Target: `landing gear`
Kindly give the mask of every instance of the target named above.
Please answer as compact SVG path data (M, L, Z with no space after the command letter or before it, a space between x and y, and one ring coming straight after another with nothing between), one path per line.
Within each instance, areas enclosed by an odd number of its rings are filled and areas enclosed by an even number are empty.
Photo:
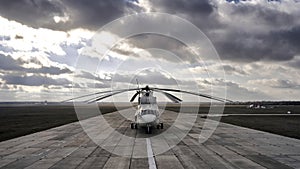
M131 129L137 129L138 128L136 123L131 123Z
M147 134L151 134L152 132L152 127L151 126L147 126L146 128L146 132Z
M161 123L157 125L157 129L163 129L163 123Z

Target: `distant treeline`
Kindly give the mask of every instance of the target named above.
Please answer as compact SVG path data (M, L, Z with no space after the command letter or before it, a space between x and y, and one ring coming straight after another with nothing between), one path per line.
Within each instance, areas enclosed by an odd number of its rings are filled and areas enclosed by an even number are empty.
M300 101L248 101L246 102L238 102L226 103L229 105L252 105L250 104L259 105L300 105Z
M225 104L230 105L252 105L250 104L257 105L300 105L300 101L237 101L235 102L229 102ZM51 105L73 105L73 102L68 102L64 103L58 102L49 102L45 101L41 102L33 102L35 101L29 102L23 102L19 101L21 102L0 102L0 105L15 105L19 104L24 105L46 105L44 104ZM99 102L99 104L113 104L113 102ZM187 103L193 104L195 102L184 102ZM205 103L210 104L210 102L202 102L201 104ZM168 104L173 104L175 103L168 102L167 103ZM117 102L120 103L129 103L127 102ZM165 101L161 103L166 103ZM79 101L78 103L80 103ZM175 105L177 105L176 103Z

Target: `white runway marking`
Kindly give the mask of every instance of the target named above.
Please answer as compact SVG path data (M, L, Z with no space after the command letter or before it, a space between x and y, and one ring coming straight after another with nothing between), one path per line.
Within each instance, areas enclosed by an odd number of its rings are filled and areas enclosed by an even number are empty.
M153 153L150 140L149 138L146 138L147 146L147 153L148 157L149 169L156 169L156 165L153 155Z

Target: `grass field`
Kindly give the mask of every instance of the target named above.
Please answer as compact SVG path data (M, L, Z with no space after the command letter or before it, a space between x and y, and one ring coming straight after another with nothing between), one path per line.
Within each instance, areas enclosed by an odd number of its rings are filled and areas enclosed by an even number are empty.
M9 139L28 134L54 127L73 122L78 120L74 112L74 108L70 106L61 107L35 106L23 106L21 107L0 107L0 141Z
M250 109L243 105L229 105L224 108L223 114L228 116L221 117L221 122L227 123L240 126L249 128L268 132L285 136L300 139L300 106L275 106L270 109ZM205 116L209 110L209 106L204 106L199 108L199 113ZM178 111L180 110L179 106L171 105L165 109L179 112ZM183 109L188 111L188 106ZM289 116L287 113L288 111L292 113ZM214 119L212 116L210 119Z
M273 108L263 109L250 109L245 105L226 105L224 108L223 114L287 114L288 110L289 111L293 114L300 114L300 107L299 105L295 106L274 106ZM167 104L169 105L165 108L168 110L179 112L180 111L180 107L178 105L174 104ZM202 114L207 114L210 108L209 105L201 105L199 108L199 113ZM189 107L193 107L195 105L185 105L183 108L184 113L189 111Z
M74 109L73 105L36 105L14 106L0 106L0 141L2 141L21 136L36 132L55 127L73 122L78 121L76 113ZM100 105L99 108L103 114L118 110L112 105ZM93 111L89 111L93 108L87 107L81 107L82 110L85 110L87 113L85 117L86 118L92 117L98 115L98 114Z
M265 116L239 116L233 115L235 116L224 116L221 118L221 122L223 122L231 124L249 128L268 132L281 135L290 137L300 139L300 116L291 115L287 115Z
M0 105L0 141L2 141L21 136L69 123L78 121L73 105L30 105L16 106L8 105L10 106ZM231 116L224 116L220 121L228 123L260 130L296 138L300 139L300 116L295 116L291 115L287 116L238 116L235 115ZM223 114L286 114L287 111L290 111L294 114L300 114L300 106L286 106L276 107L272 109L248 109L244 106L226 106ZM99 107L102 113L108 113L118 110L111 104L101 104ZM87 112L86 118L92 117L98 115L97 113L87 113L89 112L93 112L90 107L81 107L81 109ZM201 106L198 113L205 114L209 111L209 107L207 106ZM168 105L167 110L178 111L181 109L176 105ZM183 109L188 112L189 106L187 106ZM121 108L129 108L125 106Z

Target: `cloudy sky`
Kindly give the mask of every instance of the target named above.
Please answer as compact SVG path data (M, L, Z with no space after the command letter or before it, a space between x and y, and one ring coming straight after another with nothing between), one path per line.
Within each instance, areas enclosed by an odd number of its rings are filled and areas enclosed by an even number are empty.
M0 2L0 101L39 101L44 100L59 101L77 95L114 88L136 88L136 78L144 85L173 88L178 88L220 96L224 96L225 85L227 90L227 98L238 101L257 100L299 100L300 92L300 2L296 0L154 0L88 0L13 0ZM190 22L199 28L208 38L214 46L221 60L208 59L205 53L198 56L191 51L192 46L188 46L175 38L162 35L148 33L129 37L117 43L104 55L97 53L97 49L90 49L94 36L100 33L105 36L108 42L119 37L112 31L98 32L101 27L121 17L144 12L159 12L178 16ZM117 98L128 99L128 94ZM108 45L104 44L96 44L100 48ZM184 26L175 29L179 31L184 30ZM192 97L187 97L188 102L195 99ZM135 27L141 28L138 22Z

